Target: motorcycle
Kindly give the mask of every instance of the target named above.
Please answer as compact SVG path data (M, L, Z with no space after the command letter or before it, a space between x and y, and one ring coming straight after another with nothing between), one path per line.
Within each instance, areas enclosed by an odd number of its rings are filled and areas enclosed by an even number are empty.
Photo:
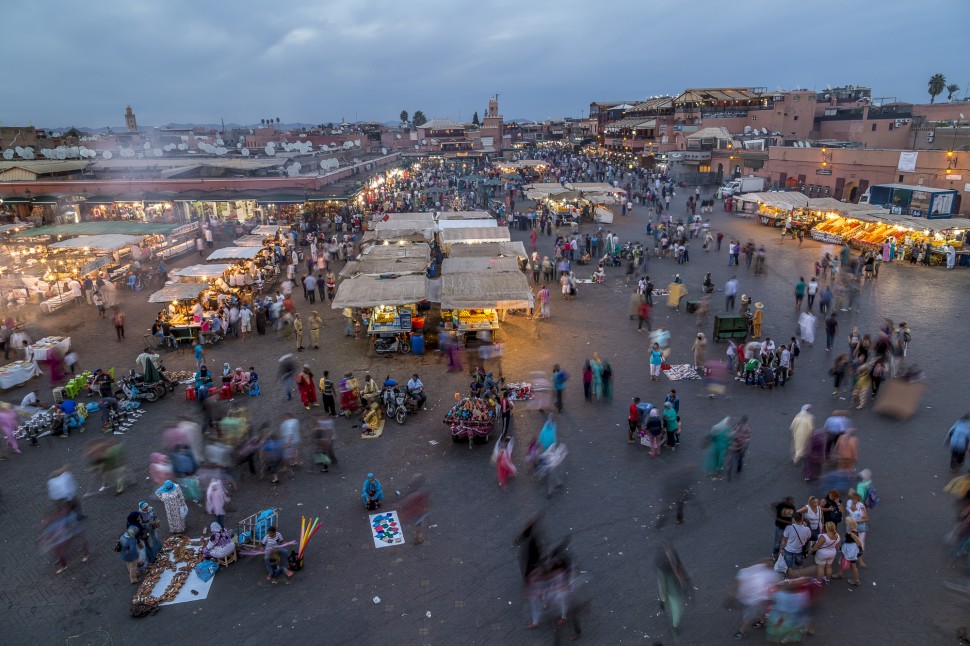
M403 354L409 353L411 349L411 345L407 335L402 333L384 337L380 336L375 337L373 345L376 352L380 354L399 352Z
M121 388L115 391L114 396L117 400L127 399L131 401L138 401L143 400L149 402L154 402L164 395L167 389L163 382L158 382L151 384L146 384L141 380L137 379L133 373L128 376L123 378L120 383Z
M396 380L388 378L384 383L380 395L380 400L388 419L394 418L399 424L405 424L408 415L416 413L419 409L417 400L408 393L406 388L402 386L398 386Z

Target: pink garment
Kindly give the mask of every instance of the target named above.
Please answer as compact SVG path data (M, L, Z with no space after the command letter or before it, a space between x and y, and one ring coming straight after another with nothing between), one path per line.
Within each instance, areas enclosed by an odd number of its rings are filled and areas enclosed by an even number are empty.
M225 505L230 499L220 479L213 479L207 489L206 500L206 504L207 512L216 516L221 516L225 515Z
M166 450L169 450L178 445L190 445L190 439L188 434L183 428L177 427L173 427L163 431L163 444Z
M174 479L174 474L168 457L160 453L152 453L150 456L149 473L152 480L155 485L159 486L163 485L166 481Z
M0 428L5 436L8 445L14 453L20 454L21 452L15 437L15 433L17 426L17 421L16 412L10 407L0 411Z

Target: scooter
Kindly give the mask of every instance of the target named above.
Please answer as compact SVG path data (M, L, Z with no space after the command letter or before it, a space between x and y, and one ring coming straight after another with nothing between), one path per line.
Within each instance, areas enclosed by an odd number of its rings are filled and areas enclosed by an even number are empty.
M405 334L397 334L387 337L375 336L374 345L374 350L379 354L399 352L405 354L409 353L411 349L411 345L409 340Z
M398 386L395 380L388 378L384 382L380 397L387 418L393 418L400 424L404 424L409 414L416 413L419 409L417 400L411 396L404 387Z
M164 384L160 382L153 384L139 384L133 376L123 377L120 383L121 388L114 393L115 399L127 399L133 401L142 401L153 402L157 400L165 394L166 388Z

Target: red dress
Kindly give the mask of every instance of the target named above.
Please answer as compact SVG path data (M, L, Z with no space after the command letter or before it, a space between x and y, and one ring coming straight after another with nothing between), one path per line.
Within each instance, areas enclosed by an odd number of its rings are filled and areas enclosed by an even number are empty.
M317 394L313 376L311 373L303 372L297 377L297 384L300 395L301 401L304 407L308 407L317 402Z

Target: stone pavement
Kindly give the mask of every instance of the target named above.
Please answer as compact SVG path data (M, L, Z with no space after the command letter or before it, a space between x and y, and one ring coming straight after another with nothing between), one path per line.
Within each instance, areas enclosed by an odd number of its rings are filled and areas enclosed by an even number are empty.
M146 408L148 412L124 439L130 465L140 481L121 496L97 495L84 500L93 559L60 575L37 553L34 527L47 507L45 484L49 471L68 461L81 471L83 435L53 441L0 464L0 578L0 625L5 643L135 644L229 639L237 643L308 639L314 643L547 644L569 636L545 627L529 632L513 540L525 520L541 509L547 543L571 534L574 559L587 574L593 600L583 641L599 644L677 643L657 605L653 557L661 538L674 542L695 585L678 643L731 644L737 616L721 607L737 569L770 554L773 532L768 504L790 493L800 505L821 486L807 484L789 461L789 422L802 404L813 403L818 418L847 402L832 402L825 345L803 350L793 382L770 393L731 383L728 400L708 400L701 381L648 382L645 338L627 318L629 290L618 267L603 286L584 285L574 302L563 302L553 285L552 318L535 339L533 322L511 315L499 334L508 347L501 369L511 381L559 363L571 374L558 433L568 448L565 489L548 500L524 470L524 447L543 421L538 412L516 408L513 425L520 474L504 491L498 487L487 447L453 444L440 418L470 379L446 372L434 354L377 358L364 342L344 338L338 312L317 304L326 321L324 350L299 353L318 375L352 370L403 379L416 369L426 383L430 410L400 426L391 423L379 440L361 441L350 420L337 422L339 465L328 474L298 472L279 485L243 477L228 523L271 505L280 508L283 535L295 539L301 514L320 516L324 526L307 549L306 566L288 585L266 585L260 559L248 558L218 573L207 600L162 608L157 616L134 622L128 615L132 587L113 548L128 511L152 493L144 468L168 421L198 410L178 393ZM966 407L959 334L966 331L969 274L908 266L885 267L859 312L841 314L840 345L852 324L874 332L885 316L910 323L914 336L909 359L925 368L930 388L917 416L906 422L885 421L868 410L853 412L860 434L860 467L871 467L883 502L872 516L862 587L851 589L842 580L827 590L816 621L817 643L845 640L866 644L954 643L953 630L967 617L966 607L943 592L947 554L941 538L952 524L952 503L942 489L949 477L943 434ZM709 217L725 235L767 242L767 276L726 266L726 252L705 254L695 240L688 266L652 259L649 273L660 287L680 272L693 299L707 270L719 288L736 271L743 292L767 303L765 332L782 340L794 334L793 286L826 247L812 241L778 244L778 232L718 211ZM697 501L688 506L686 524L655 531L666 474L702 462L705 432L723 415L749 414L754 432L744 474L734 483L699 478ZM129 339L117 344L110 322L98 320L92 307L62 311L29 326L34 339L51 332L72 334L83 367L131 367L155 308L142 293L125 295ZM426 543L399 546L375 550L359 500L361 481L369 470L382 478L390 511L416 474L424 474L434 494ZM310 418L297 403L286 403L274 378L277 358L293 345L268 335L251 341L233 340L207 352L208 365L255 365L263 377L263 395L249 407L255 421L276 424L287 409L309 426ZM679 390L685 425L680 449L656 459L626 441L626 409L633 395L658 404L671 385ZM594 351L611 362L617 382L613 403L582 401L581 367ZM673 363L688 363L695 327L693 315L671 312L659 302L653 318L673 331ZM642 237L646 211L640 208L611 226L625 240ZM211 521L200 506L190 505L189 532L198 533ZM193 369L190 354L169 354L166 367ZM19 402L26 387L3 394L5 401ZM552 238L541 237L541 252L551 253ZM313 308L296 298L304 317ZM708 356L724 351L712 342Z

